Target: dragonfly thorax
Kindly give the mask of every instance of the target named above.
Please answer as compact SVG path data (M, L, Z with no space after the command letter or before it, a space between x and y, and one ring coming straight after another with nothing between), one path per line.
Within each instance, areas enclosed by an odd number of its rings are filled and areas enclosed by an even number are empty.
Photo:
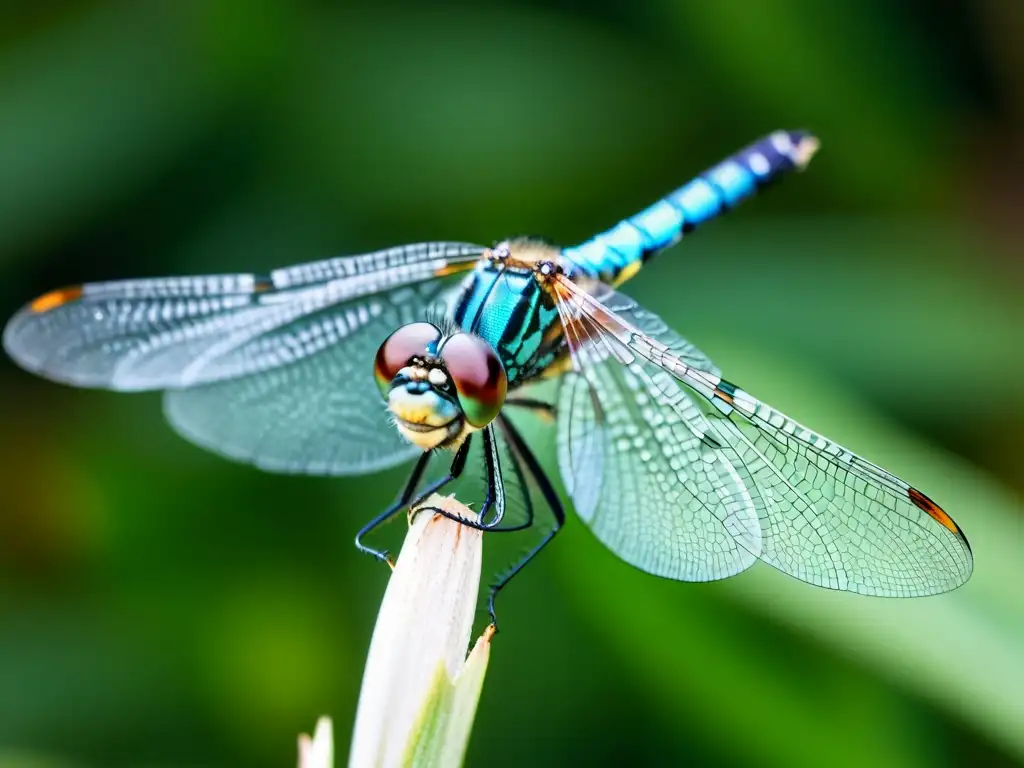
M418 322L403 326L388 337L379 349L375 363L375 377L397 429L410 442L425 450L457 447L472 431L483 428L495 418L503 405L507 386L506 374L496 353L480 336L463 332L445 334L430 322Z

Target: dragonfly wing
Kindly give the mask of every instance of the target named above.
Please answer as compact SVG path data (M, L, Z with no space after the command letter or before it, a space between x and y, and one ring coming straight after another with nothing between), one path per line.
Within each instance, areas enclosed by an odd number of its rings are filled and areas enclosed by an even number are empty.
M642 359L623 360L615 347L591 324L569 323L565 327L575 370L564 375L558 402L558 448L560 469L578 514L604 544L624 560L648 572L676 580L703 581L725 578L751 566L760 551L761 530L755 508L742 480L725 456L702 439L707 426L697 406L662 370ZM668 329L657 317L625 302L616 305L656 332L665 342L707 368L714 368L708 359Z
M567 336L576 371L561 377L559 411L576 417L559 420L565 434L559 441L562 474L577 511L585 515L594 509L600 495L603 472L603 441L605 437L598 415L601 406L592 401L598 389L587 381L589 369L607 359L615 351L606 343L598 343L601 334L590 335L586 326L569 322ZM718 369L704 353L670 329L658 316L642 307L634 300L602 283L594 283L590 292L595 299L651 337L658 339L689 365L717 375ZM573 481L577 477L586 477L585 481L577 484Z
M215 375L205 383L165 392L165 412L172 425L186 438L214 452L272 471L331 475L360 474L400 463L421 450L404 442L391 422L372 375L372 361L381 342L398 326L448 312L459 289L448 278L381 292L368 298L336 304L265 330L222 356L209 358L208 365L233 372L230 377ZM195 375L204 380L204 371L199 368Z
M11 319L4 331L3 346L20 365L47 378L78 386L126 390L166 389L239 374L238 366L208 364L216 357L240 362L226 353L274 328L337 304L452 272L473 264L483 251L479 246L456 243L424 243L353 256L341 257L277 270L266 276L243 274L133 280L85 284L53 291L27 305ZM250 359L246 365L272 367L287 361L286 352L265 350L268 354L258 361Z
M654 338L611 310L565 276L557 276L554 291L565 323L584 328L627 366L651 364L675 381L667 382L692 402L702 403L701 418L688 420L684 431L702 433L702 443L736 470L749 494L761 526L758 557L785 572L815 585L878 596L916 596L940 593L961 586L970 576L974 564L968 541L954 521L924 494L886 471L803 426L714 374L688 364L661 340ZM606 493L609 474L605 472Z
M719 375L720 371L705 353L671 329L659 316L643 307L632 298L615 290L606 284L596 282L587 288L592 299L640 332L663 345L676 357L693 369ZM598 347L593 345L596 352Z
M405 443L389 422L372 374L372 360L379 344L400 324L422 319L429 311L448 312L462 273L472 268L482 253L481 247L455 243L426 243L281 269L265 277L239 275L94 283L47 294L18 313L5 328L4 346L22 366L65 383L122 390L165 389L165 411L172 425L187 438L212 451L271 470L323 474L355 474L395 465L419 450Z
M949 515L922 493L890 473L737 389L731 416L714 420L715 435L739 463L743 476L758 487L765 516L765 541L761 558L782 571L816 585L874 596L911 597L947 592L967 582L973 570L973 556L966 537Z
M233 328L242 327L267 310L260 305L257 276L248 274L184 278L168 278L85 284L47 293L22 309L6 325L3 342L7 353L24 368L52 380L77 386L129 390L155 389L181 384L181 374L188 362ZM169 360L166 369L139 376L139 359L162 354Z

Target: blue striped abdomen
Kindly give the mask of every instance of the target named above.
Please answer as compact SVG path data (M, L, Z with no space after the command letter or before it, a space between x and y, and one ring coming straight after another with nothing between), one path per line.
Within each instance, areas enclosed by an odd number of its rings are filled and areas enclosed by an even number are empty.
M633 276L647 259L659 251L676 243L685 233L726 211L785 173L805 167L819 144L811 134L801 131L777 131L729 157L643 211L578 246L563 249L563 255L590 273L609 283L618 284Z

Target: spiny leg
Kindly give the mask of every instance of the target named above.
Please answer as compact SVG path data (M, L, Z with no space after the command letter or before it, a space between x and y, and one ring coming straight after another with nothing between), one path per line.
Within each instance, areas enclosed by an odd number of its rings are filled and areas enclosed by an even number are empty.
M469 439L467 439L457 452L450 473L430 484L412 505L408 504L414 494L429 461L430 452L426 451L418 458L401 492L393 504L362 527L356 535L355 544L361 552L372 555L394 567L387 550L378 550L363 544L362 539L375 529L408 506L414 506L424 498L435 492L457 477L465 465Z

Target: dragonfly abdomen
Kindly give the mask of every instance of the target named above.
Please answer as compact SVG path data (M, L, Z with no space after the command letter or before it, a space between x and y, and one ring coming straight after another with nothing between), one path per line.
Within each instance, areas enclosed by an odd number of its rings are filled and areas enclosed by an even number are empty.
M803 169L817 148L818 142L811 134L801 131L776 131L714 166L644 210L578 246L564 249L563 255L591 274L610 284L617 285L635 275L645 261L658 252L674 244L684 235L703 223L725 212L787 172Z

